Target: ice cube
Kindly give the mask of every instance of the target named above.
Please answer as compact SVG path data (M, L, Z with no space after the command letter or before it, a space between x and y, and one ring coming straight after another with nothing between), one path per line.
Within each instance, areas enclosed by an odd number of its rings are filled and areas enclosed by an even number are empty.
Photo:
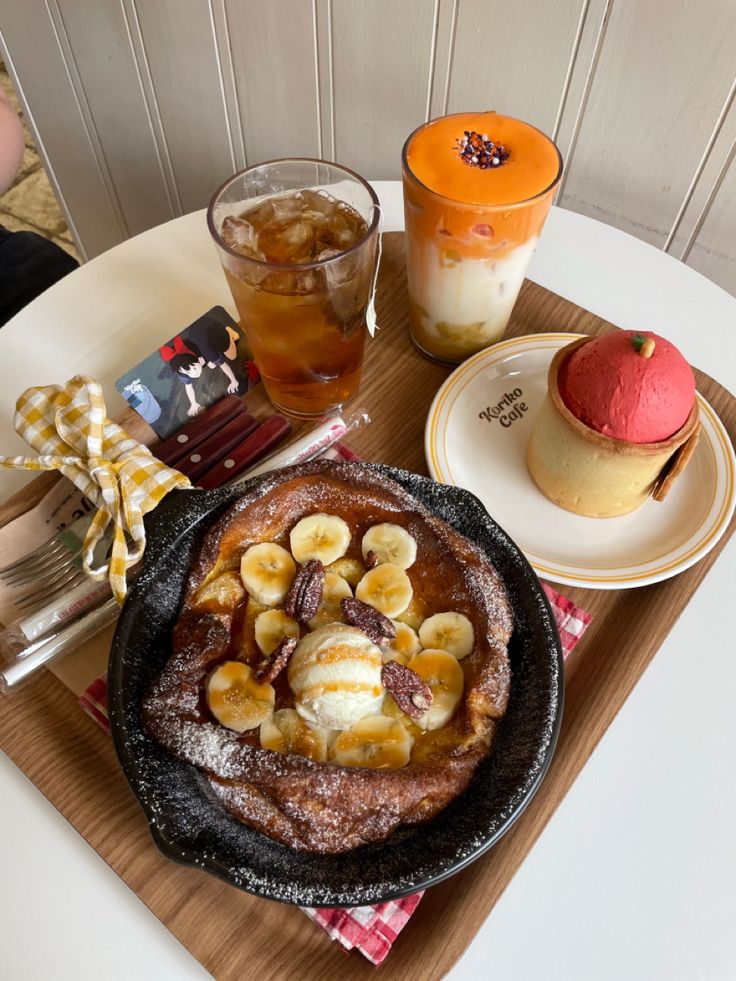
M259 253L257 233L250 223L241 218L229 216L224 219L221 228L222 238L229 247L243 255L253 257Z
M269 198L256 205L251 207L240 216L247 219L258 230L264 225L271 221L275 216L273 204L273 199Z
M291 248L300 250L313 239L314 235L313 223L300 219L283 222L282 239Z
M349 223L341 212L337 212L325 220L322 230L322 239L328 243L331 247L345 249L356 242L357 238L354 234Z
M338 203L325 192L321 192L308 189L304 189L301 194L307 208L320 214L326 216L333 214Z
M323 249L317 254L316 259L318 261L322 261L333 258L341 254L340 249L330 248Z
M292 271L272 270L261 285L263 291L276 294L294 296L311 294L318 288L319 282L314 272L310 269L300 269L297 264Z
M365 234L366 224L362 217L350 207L322 192L307 189L286 194L277 195L262 201L237 217L233 216L223 223L223 236L231 247L242 254L274 263L301 264L331 258L350 248Z
M259 235L259 245L266 257L267 261L278 263L301 263L310 261L312 257L312 249L315 237L314 223L300 219L288 218L286 219L275 219L262 228Z
M297 194L285 197L277 197L270 200L273 216L276 220L293 218L302 215L304 211L304 204L301 195L298 191Z
M368 225L365 219L361 214L351 207L341 201L339 213L346 221L356 241L365 235L368 229Z

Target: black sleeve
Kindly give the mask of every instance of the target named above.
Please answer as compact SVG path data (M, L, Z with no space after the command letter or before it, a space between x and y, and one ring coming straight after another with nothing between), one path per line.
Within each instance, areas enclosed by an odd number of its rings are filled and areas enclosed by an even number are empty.
M0 224L0 327L32 300L77 267L79 262L54 243L33 232L10 232Z

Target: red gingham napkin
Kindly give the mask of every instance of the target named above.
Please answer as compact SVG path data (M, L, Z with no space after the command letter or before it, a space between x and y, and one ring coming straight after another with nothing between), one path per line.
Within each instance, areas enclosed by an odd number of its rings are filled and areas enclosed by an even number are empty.
M302 907L303 912L322 928L347 951L356 948L375 965L379 965L389 953L393 943L421 900L423 891L404 898L372 906L348 908L320 908ZM550 602L560 634L564 657L568 656L580 639L591 620L591 616L544 582L543 587ZM80 706L109 734L107 711L107 686L105 677L95 680L80 697Z

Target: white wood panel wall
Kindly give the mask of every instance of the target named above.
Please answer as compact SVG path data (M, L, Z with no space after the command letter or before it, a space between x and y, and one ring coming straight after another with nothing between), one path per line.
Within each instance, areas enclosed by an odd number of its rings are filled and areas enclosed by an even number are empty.
M556 138L567 164L558 203L617 226L682 259L736 294L736 2L729 0L281 0L0 0L0 43L79 244L88 258L155 223L204 206L215 187L236 168L278 156L305 155L337 160L374 179L399 177L402 140L420 122L446 112L489 107L525 118Z

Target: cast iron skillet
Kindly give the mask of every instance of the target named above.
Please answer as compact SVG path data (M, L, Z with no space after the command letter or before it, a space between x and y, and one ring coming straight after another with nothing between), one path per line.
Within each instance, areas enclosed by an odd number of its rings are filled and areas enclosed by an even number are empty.
M391 467L363 464L368 471L394 480L478 545L493 561L509 593L515 616L515 631L508 649L513 675L509 709L498 731L490 755L481 764L468 790L426 825L398 830L387 840L334 857L292 850L239 823L211 798L207 784L196 768L171 756L142 730L139 707L145 689L170 656L170 634L177 617L186 575L205 531L239 494L273 475L255 479L239 488L172 492L147 520L147 546L144 565L121 614L113 642L109 672L109 710L114 743L127 780L145 812L157 847L171 860L202 869L239 888L273 900L309 906L359 906L389 900L426 888L461 870L489 849L511 826L535 794L551 760L560 727L563 696L562 651L553 615L537 578L520 551L470 492Z

